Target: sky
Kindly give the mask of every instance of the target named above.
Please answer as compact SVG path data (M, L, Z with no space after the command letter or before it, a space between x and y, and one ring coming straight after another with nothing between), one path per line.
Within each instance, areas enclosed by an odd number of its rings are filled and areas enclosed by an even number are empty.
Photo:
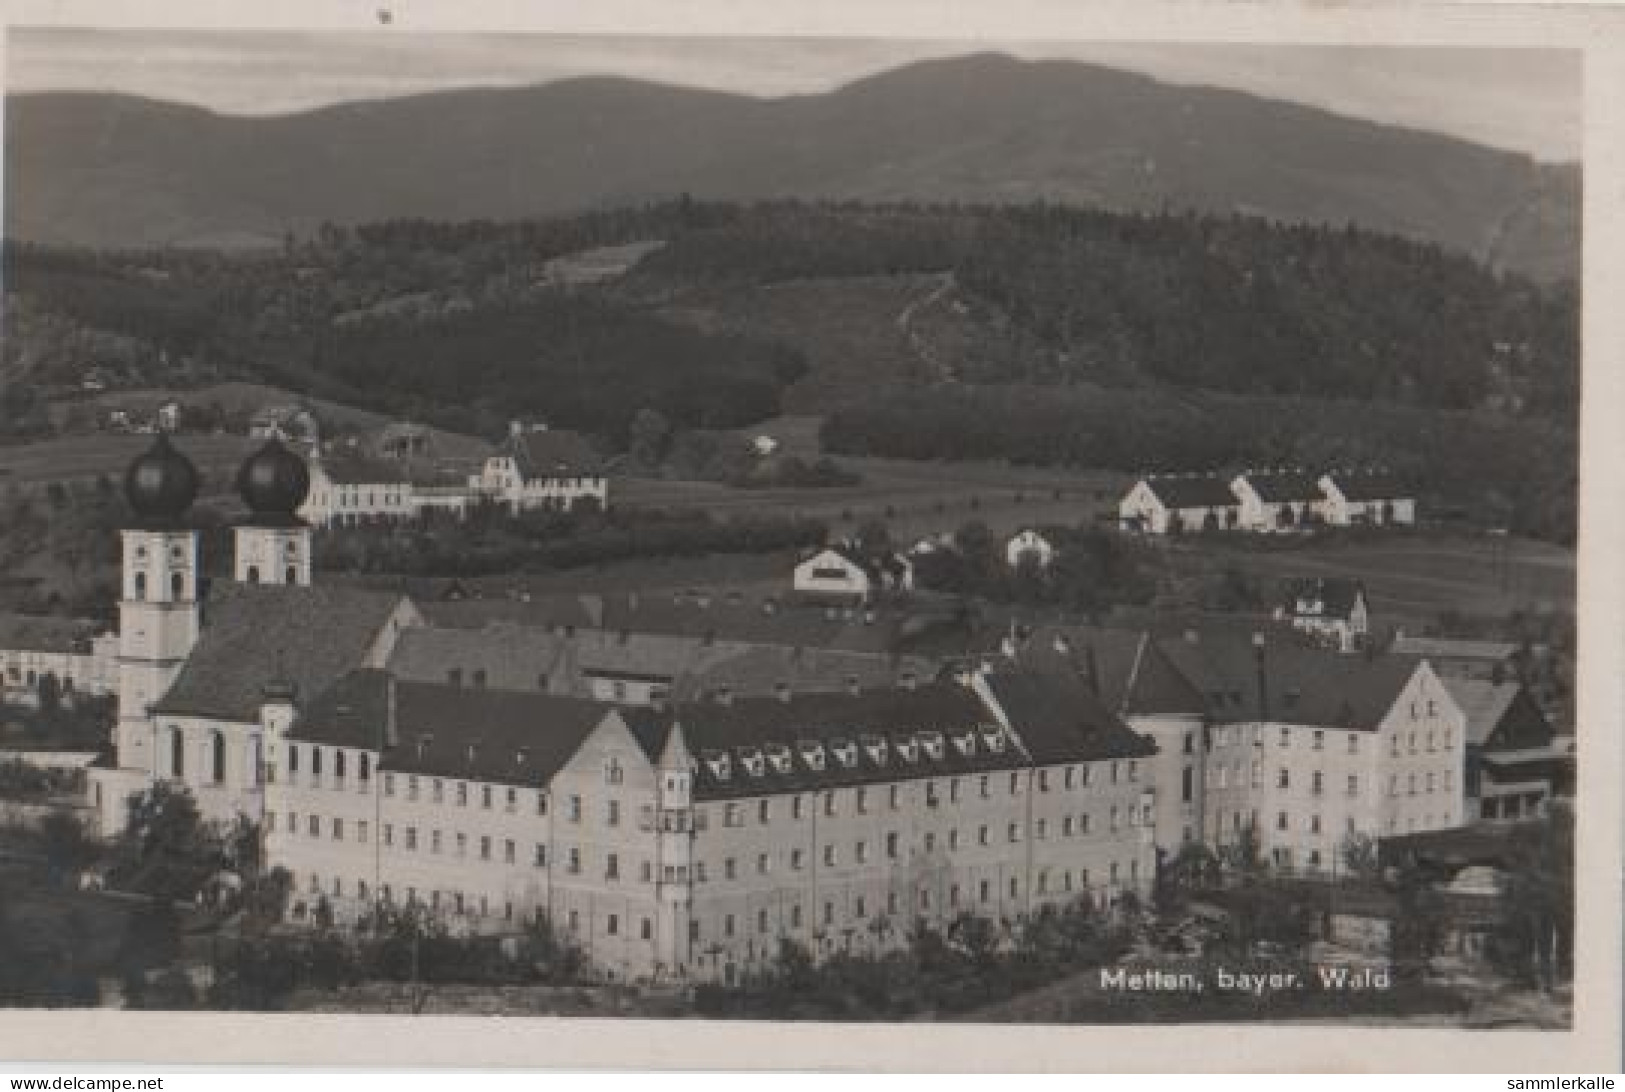
M253 31L181 31L29 28L10 32L6 60L7 91L90 90L124 92L239 114L289 113L344 101L383 98L457 87L526 85L585 75L614 75L768 97L821 92L912 61L991 49L1028 59L1068 59L1112 65L1174 83L1214 85L1297 102L1381 122L1432 130L1554 161L1579 159L1582 145L1582 75L1578 52L1541 49L1135 43L954 41L836 38L665 37Z

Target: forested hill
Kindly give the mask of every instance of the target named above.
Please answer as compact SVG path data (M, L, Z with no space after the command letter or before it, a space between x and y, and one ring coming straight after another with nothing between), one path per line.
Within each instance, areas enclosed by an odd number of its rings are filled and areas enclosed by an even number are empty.
M552 221L447 224L407 221L328 231L264 255L169 250L118 254L8 246L5 339L0 345L0 435L38 428L40 391L71 391L92 368L109 387L182 386L229 378L255 380L475 434L497 435L513 415L591 431L622 447L639 409L655 409L681 427L740 428L791 409L829 415L825 439L838 451L934 458L981 457L1179 470L1226 454L1381 461L1422 471L1471 456L1450 479L1524 513L1518 527L1548 529L1552 501L1571 496L1579 363L1576 291L1497 274L1444 248L1353 230L1286 226L1243 217L1104 214L1048 207L951 207L781 203L748 206L681 201ZM584 282L558 277L559 258L642 240L618 252L642 257L624 273Z
M173 104L95 93L8 96L5 158L6 238L91 246L278 245L285 231L397 218L506 219L615 207L689 193L707 199L816 198L1014 203L1045 200L1105 210L1239 212L1304 223L1352 224L1432 242L1545 279L1575 276L1579 251L1579 171L1460 141L1213 88L1174 86L1133 74L1071 61L1028 62L987 54L913 64L822 94L767 100L616 79L576 79L530 88L445 92L270 118L228 117Z

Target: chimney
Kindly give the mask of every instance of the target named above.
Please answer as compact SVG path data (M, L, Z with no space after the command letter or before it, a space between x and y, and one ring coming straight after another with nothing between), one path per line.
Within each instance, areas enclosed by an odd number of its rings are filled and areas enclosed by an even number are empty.
M725 707L733 706L733 692L731 687L727 686L721 686L715 692L715 699L718 704Z
M901 688L908 691L914 691L917 687L917 675L913 670L903 672L900 678L900 684Z
M397 710L397 680L393 674L386 674L385 717L383 727L383 749L391 749L398 745Z
M782 702L787 703L791 702L792 692L789 682L781 681L775 683L774 690L775 697Z
M432 734L420 734L417 743L417 757L419 761L423 760L429 747L432 743L433 738Z
M845 682L847 693L851 696L855 697L859 695L860 690L859 677L855 674L849 674L845 676Z
M1259 710L1259 721L1263 723L1269 721L1269 698L1267 676L1267 659L1265 635L1260 631L1254 633L1252 639L1256 663Z
M466 749L466 762L469 767L473 767L475 763L477 751L476 745L470 743Z

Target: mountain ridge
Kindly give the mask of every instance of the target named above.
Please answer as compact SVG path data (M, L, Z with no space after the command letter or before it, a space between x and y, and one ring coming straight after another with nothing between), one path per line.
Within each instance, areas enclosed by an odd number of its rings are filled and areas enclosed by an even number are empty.
M1058 202L1130 211L1170 208L1249 213L1292 222L1345 223L1424 239L1545 280L1577 274L1580 170L1426 131L1395 127L1232 90L1167 84L1136 73L1067 61L1021 61L992 53L914 63L860 79L830 92L766 98L595 75L517 88L465 88L338 104L296 114L246 117L158 100L89 92L50 92L7 96L6 237L92 247L146 247L228 238L275 244L286 231L307 234L322 224L387 219L515 219L631 204L683 194L737 200L783 197L988 203Z

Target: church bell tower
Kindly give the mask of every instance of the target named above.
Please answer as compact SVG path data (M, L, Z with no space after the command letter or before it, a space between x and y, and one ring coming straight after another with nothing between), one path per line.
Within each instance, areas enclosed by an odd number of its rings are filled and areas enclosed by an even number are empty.
M141 783L165 774L158 756L150 710L172 684L197 640L199 629L199 534L186 525L186 515L199 489L199 475L193 464L160 432L151 448L130 463L123 486L134 519L122 532L122 588L119 606L118 719L114 743L117 769L142 774ZM111 802L101 801L105 813Z
M311 582L311 529L297 513L309 493L310 477L305 461L275 438L270 440L242 464L235 484L249 512L248 518L234 529L234 576L237 583L294 586L308 586Z

